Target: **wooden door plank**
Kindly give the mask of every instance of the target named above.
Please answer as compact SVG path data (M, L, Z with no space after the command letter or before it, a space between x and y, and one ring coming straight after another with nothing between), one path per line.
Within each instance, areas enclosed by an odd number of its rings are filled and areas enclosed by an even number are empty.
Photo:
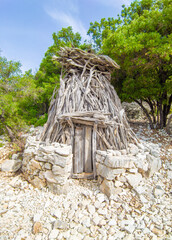
M82 173L83 171L83 156L84 158L83 153L83 127L75 127L75 135L74 152L74 173Z
M84 172L89 173L93 172L92 154L91 147L92 149L92 128L87 126L85 128L85 147L84 145L85 151L85 157Z
M93 128L92 135L92 153L93 167L93 171L94 177L95 179L97 174L96 171L96 136L97 128L97 124L95 123Z

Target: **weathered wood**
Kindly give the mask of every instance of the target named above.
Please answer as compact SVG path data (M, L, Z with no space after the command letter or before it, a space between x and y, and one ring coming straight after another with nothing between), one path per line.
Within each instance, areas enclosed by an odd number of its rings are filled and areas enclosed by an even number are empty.
M85 127L85 147L84 145L85 152L84 150L85 154L85 161L84 172L90 173L93 172L93 168L92 155L92 129L91 127Z
M97 144L96 140L97 128L97 124L95 123L93 128L92 135L92 157L93 165L93 169L94 179L96 176L96 148Z
M94 54L85 52L79 49L74 49L64 48L60 50L58 58L55 58L62 64L63 68L60 80L60 88L57 95L57 89L54 91L51 102L48 114L48 121L44 128L42 135L41 140L46 141L70 142L69 139L69 134L71 131L71 143L74 138L71 128L70 120L74 124L79 124L93 127L97 122L96 139L96 146L94 149L99 148L102 150L106 150L107 148L120 149L127 148L129 142L137 142L136 136L132 131L123 112L120 100L117 95L113 87L110 83L111 77L110 72L119 67L111 59L105 56L98 56Z
M83 171L83 160L84 162L83 148L84 144L83 143L83 128L81 127L75 127L75 131L74 146L74 173L82 173Z

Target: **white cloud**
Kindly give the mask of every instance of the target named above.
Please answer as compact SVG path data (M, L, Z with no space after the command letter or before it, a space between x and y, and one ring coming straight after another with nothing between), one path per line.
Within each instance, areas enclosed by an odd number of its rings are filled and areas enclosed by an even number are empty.
M79 32L84 39L86 39L88 38L87 33L87 31L79 17L79 5L78 0L59 0L51 0L51 4L48 5L44 8L47 14L59 24L62 26L60 27L65 27L72 26L74 32Z
M58 23L60 22L63 28L64 27L72 26L74 32L78 32L82 35L84 39L87 38L87 31L82 22L78 17L73 17L70 12L66 13L62 11L54 10L48 10L46 11L49 16L53 19L57 21Z
M121 1L117 0L96 0L98 3L106 6L119 7L121 7L124 3L124 5L129 6L132 1L133 0L119 0Z

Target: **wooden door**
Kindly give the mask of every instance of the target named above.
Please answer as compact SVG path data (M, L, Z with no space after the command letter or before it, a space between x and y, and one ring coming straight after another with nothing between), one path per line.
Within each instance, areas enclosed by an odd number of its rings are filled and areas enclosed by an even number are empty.
M92 127L88 126L80 125L81 126L77 125L76 124L74 132L73 151L73 172L74 174L89 173L93 173L93 166L92 147Z

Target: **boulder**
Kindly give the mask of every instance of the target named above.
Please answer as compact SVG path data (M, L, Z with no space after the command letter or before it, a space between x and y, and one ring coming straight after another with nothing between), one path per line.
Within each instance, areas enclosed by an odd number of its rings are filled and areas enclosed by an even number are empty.
M159 171L159 170L161 167L161 162L160 158L155 157L151 155L147 155L148 165L149 163L148 170L146 173L146 176L149 177L153 176L154 173Z
M138 186L138 185L142 179L142 175L139 173L135 173L137 174L130 174L126 175L127 180L128 182L131 186L132 187L134 188Z
M115 169L107 167L99 163L97 163L97 175L99 175L107 179L108 180L113 180L116 176L116 175L124 173L124 172L127 170L123 169L118 168L120 169Z
M113 195L114 191L114 186L112 181L109 181L105 179L104 180L100 186L100 190L108 197L111 197L109 196Z
M20 160L7 160L1 164L1 170L4 171L14 172L18 171L21 167L22 165L22 161Z

